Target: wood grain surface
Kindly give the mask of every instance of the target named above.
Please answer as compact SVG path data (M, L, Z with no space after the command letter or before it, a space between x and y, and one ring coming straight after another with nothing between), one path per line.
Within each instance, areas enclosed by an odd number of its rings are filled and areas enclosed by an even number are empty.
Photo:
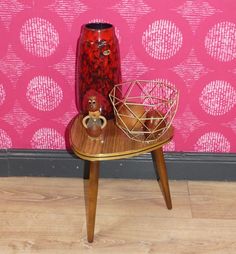
M153 184L153 180L124 180L100 179L100 184L98 196L96 226L94 242L90 245L87 241L84 196L84 183L83 179L57 178L0 178L0 253L7 254L18 253L26 254L30 253L57 254L91 253L96 254L120 253L143 254L147 253L158 254L236 254L236 206L235 202L236 190L236 183L222 182L204 182L170 181L170 188L172 196L173 210L167 210L159 187Z

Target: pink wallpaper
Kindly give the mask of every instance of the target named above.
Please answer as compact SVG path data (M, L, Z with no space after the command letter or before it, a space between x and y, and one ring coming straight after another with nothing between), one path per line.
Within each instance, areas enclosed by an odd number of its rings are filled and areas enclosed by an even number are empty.
M176 84L180 92L180 103L178 112L174 121L176 132L174 140L167 146L165 150L180 151L213 152L236 152L236 4L235 0L80 0L0 0L0 7L0 148L65 149L65 130L68 123L77 113L75 105L75 92L74 75L76 42L80 32L80 28L82 24L93 21L102 21L109 22L115 25L120 44L123 80L138 79L154 79L159 78Z

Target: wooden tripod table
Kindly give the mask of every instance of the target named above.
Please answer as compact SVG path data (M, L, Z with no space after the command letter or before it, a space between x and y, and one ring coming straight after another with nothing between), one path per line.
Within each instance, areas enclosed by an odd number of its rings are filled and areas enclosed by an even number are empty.
M158 141L150 142L151 143L134 141L127 137L115 124L113 120L109 120L107 125L104 130L102 136L98 139L93 139L88 136L85 129L82 125L82 116L76 116L72 122L69 131L70 145L74 153L83 160L89 161L89 172L88 193L86 198L87 202L87 236L88 242L93 242L94 234L96 211L98 186L99 172L99 161L112 160L133 157L148 152L152 152L154 160L154 168L156 168L159 176L161 189L163 193L167 208L171 210L172 205L165 162L162 147L172 139L173 135L173 129L171 126L166 132Z

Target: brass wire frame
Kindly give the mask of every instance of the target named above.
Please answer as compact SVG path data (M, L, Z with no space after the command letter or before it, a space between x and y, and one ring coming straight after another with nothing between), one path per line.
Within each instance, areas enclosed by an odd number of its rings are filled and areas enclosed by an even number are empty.
M173 84L169 84L161 81L151 80L135 80L121 83L114 86L109 95L113 108L116 120L116 124L129 138L137 141L146 142L156 141L167 131L171 124L174 118L177 111L179 99L179 92ZM146 110L140 115L136 115L138 114L130 107L134 105L137 106L143 106ZM151 120L151 119L159 121L155 128L151 129L147 126L147 122ZM128 127L122 117L125 117L126 119L130 119L135 122L132 127ZM159 116L157 117L147 117L148 112L154 109ZM119 110L122 105L127 109L130 114L122 114ZM147 84L151 84L153 86L150 91L146 92L144 88L145 88ZM134 127L141 123L142 129L138 130ZM140 93L138 96L132 96L132 92L137 93L138 89ZM155 91L159 91L159 96L155 95ZM165 109L165 113L163 113L163 108ZM127 87L125 92L124 87ZM138 100L140 102L135 102ZM157 103L153 103L156 101Z

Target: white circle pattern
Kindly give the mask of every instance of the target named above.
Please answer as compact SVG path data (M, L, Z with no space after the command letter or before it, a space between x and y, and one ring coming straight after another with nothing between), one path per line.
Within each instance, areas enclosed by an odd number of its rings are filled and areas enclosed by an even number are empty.
M221 22L217 24L211 29L209 31L205 38L205 47L207 51L207 52L212 58L223 62L227 62L232 60L236 58L236 24L230 22L224 21L226 22Z
M194 150L200 152L230 152L230 143L226 137L222 134L218 132L207 132L198 139L194 147Z
M58 107L61 102L63 98L63 92L60 86L51 77L45 76L37 76L32 79L29 83L27 88L26 97L33 107L41 111L51 111Z
M146 52L152 57L159 60L165 60L170 58L176 54L180 49L182 46L183 41L183 37L181 32L179 28L172 22L168 20L161 19L156 21L149 25L147 30L143 33L142 38L142 43L145 48Z
M47 20L37 17L33 18L31 18L27 20L24 24L21 29L20 36L20 40L26 50L34 56L41 57L45 58L51 56L56 50L59 44L59 35L57 31L53 25Z
M80 4L81 0L66 1L62 0L49 0L39 1L27 0L9 1L3 0L3 14L0 26L3 41L0 45L0 62L1 66L0 97L1 124L0 129L0 148L19 148L65 149L64 131L69 120L78 113L76 108L74 79L76 63L76 43L80 33L80 26L88 22L109 22L114 24L117 36L120 43L121 63L123 62L122 81L135 80L139 76L145 79L157 79L162 78L175 83L180 93L180 105L174 124L178 132L177 139L166 146L165 150L184 151L235 152L236 142L235 136L236 88L234 83L236 72L235 66L236 56L236 24L233 10L236 6L236 0L230 11L217 1L195 1L187 0L183 1L127 0L112 0L106 5L107 0L102 0L102 8L98 8L95 0L87 0ZM146 89L146 93L162 95L149 85ZM149 97L145 102L162 104ZM80 10L70 12L76 5ZM69 78L69 88L65 81ZM126 10L133 9L133 14Z
M31 144L32 148L37 149L59 149L64 147L65 145L64 137L56 130L52 128L41 128L35 132L31 140Z
M222 80L215 80L206 85L202 91L202 92L199 98L199 102L203 110L208 114L214 116L218 116L226 114L228 112L235 106L236 102L236 92L234 88L231 84L226 81Z

